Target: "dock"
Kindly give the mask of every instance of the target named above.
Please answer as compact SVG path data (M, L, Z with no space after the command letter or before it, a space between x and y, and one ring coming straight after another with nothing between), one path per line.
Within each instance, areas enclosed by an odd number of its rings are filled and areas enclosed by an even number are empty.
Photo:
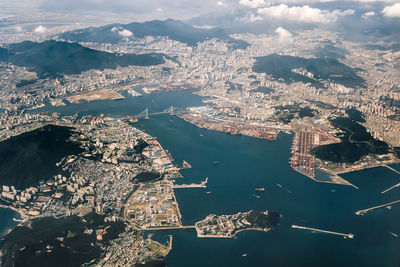
M182 166L180 169L182 170L184 169L188 169L192 168L192 167L189 163L184 160L183 159Z
M385 194L386 192L390 191L395 188L400 186L400 183L397 184L381 192L381 194Z
M176 188L206 188L206 185L208 181L208 177L206 177L206 179L199 184L187 184L175 185L173 186L174 190Z
M307 230L314 232L318 232L330 234L342 236L345 238L354 238L354 234L349 234L341 233L330 231L324 230L313 228L303 226L293 225L292 224L292 228L296 229L300 229Z
M140 230L145 231L165 230L169 230L184 229L193 229L197 228L193 225L188 225L184 226L180 225L182 226L168 226L162 227L164 226L154 227L147 227L139 228Z
M393 186L381 192L381 194L385 194L386 192L390 191L395 188L400 186L400 183L399 183L397 184L396 184ZM383 165L381 166L383 166L398 174L400 174L400 172L389 166L385 164Z
M381 208L387 207L400 202L400 200L396 200L398 201L395 201L388 203L372 207L367 209L361 210L355 212L356 215L363 215L373 210Z
M400 174L400 172L393 168L385 164L381 165L383 166L398 174Z
M172 249L173 243L173 236L171 235L169 235L168 249L168 253L167 254L169 254L169 253Z

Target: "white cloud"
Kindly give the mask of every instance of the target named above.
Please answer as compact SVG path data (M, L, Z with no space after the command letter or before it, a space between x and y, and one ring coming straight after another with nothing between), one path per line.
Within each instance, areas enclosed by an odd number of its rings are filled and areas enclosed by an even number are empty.
M267 4L271 5L284 4L294 5L297 4L308 4L325 3L334 2L337 0L267 0L266 3ZM351 2L370 3L393 3L399 1L397 0L341 0L341 2Z
M119 30L118 34L123 37L131 37L133 34L131 31L124 29L120 31Z
M122 37L127 38L132 36L133 34L132 32L128 30L121 27L113 27L112 29L111 27L111 32L116 32Z
M217 6L222 7L228 6L224 3L225 2L219 1L215 4L217 4Z
M42 34L46 32L47 30L47 28L40 25L41 26L36 27L34 30L35 33Z
M264 19L260 16L257 16L253 14L250 14L249 18L248 16L248 21L253 22L260 21Z
M193 25L193 27L200 29L212 29L216 27L217 26L209 25Z
M275 31L275 33L280 37L278 38L287 39L292 37L292 34L287 30L281 27L278 27Z
M273 6L265 8L260 8L257 12L262 15L271 17L279 19L285 19L292 20L309 23L325 23L329 22L325 15L324 15L320 9L316 8L312 8L307 5L301 7L297 6L289 7L284 4L277 6Z
M265 6L265 1L263 0L240 0L239 3L241 5L247 6L253 8L257 8L263 6Z
M258 14L263 15L266 17L273 17L271 18L290 20L305 23L328 23L335 22L339 16L343 16L350 15L354 14L354 10L349 9L344 11L339 10L335 10L331 12L327 10L322 10L317 8L313 8L307 5L303 6L294 6L290 7L284 4L277 6L273 6L264 8L260 8L257 10Z
M280 43L287 44L291 44L293 40L292 35L292 33L291 33L287 30L282 27L277 27L279 28L276 28L275 32L278 36L278 40Z
M400 18L400 3L397 3L392 6L388 6L384 8L382 12L385 16L390 17L396 18L394 17Z
M354 2L370 3L378 2L389 3L395 2L398 0L351 0Z
M332 13L333 15L337 17L342 16L346 16L355 14L355 10L351 9L343 10L345 11L340 10L336 9L338 10L334 10Z
M364 13L364 16L369 17L374 16L377 14L375 12L371 11L372 12L368 12Z
M375 12L371 11L369 12L365 12L361 17L364 19L368 19L375 16L376 14Z
M246 16L246 17L238 19L240 21L249 22L253 22L260 21L264 20L263 17L253 14L250 14Z
M20 26L16 26L15 29L16 32L22 32L25 30Z

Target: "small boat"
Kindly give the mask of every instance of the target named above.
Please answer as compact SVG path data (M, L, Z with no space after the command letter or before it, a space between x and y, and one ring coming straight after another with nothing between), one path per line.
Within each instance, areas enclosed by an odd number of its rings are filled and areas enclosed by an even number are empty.
M255 196L258 200L260 197L261 196L255 195Z
M201 134L199 135L202 137L205 135Z
M220 164L220 162L218 161L215 161L211 163L215 164Z
M264 192L265 190L265 188L255 188L255 192L256 191Z
M397 238L398 237L400 237L398 235L392 232L388 232L393 236Z
M245 254L242 254L242 257L246 257L247 256L246 252Z
M282 188L282 185L278 184L276 185L281 188Z
M207 192L205 193L207 194L211 194L213 192L209 191Z

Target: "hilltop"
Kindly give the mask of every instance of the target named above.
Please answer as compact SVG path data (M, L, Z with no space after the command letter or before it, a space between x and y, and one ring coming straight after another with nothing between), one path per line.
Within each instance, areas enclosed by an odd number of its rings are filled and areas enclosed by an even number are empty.
M164 36L168 38L185 44L189 46L196 46L198 42L202 42L209 39L217 38L226 42L234 48L246 48L249 44L243 41L231 38L225 31L219 28L206 29L202 28L197 28L178 20L168 19L163 21L157 20L148 21L140 23L139 22L135 22L128 24L112 24L100 27L93 27L66 32L59 35L59 38L71 41L79 42L117 43L128 36L121 35L122 31L126 30L132 33L131 37L138 38L143 38L147 36Z
M40 43L28 41L12 44L5 48L0 48L0 61L8 62L21 67L26 67L37 73L40 78L55 77L67 74L78 74L93 69L103 70L104 69L114 69L119 66L124 67L132 65L141 66L147 66L156 65L164 63L164 54L154 54L156 53L135 55L136 54L121 54L104 52L88 48L76 43L65 42L52 40L48 40Z

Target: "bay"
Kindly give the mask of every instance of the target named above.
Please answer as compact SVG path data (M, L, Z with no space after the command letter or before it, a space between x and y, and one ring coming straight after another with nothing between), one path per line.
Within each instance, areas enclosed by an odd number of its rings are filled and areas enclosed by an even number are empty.
M282 134L273 142L249 137L232 135L198 128L176 117L170 116L160 116L145 120L141 120L134 125L157 137L163 147L169 150L179 165L184 159L191 164L193 168L182 171L184 178L177 183L197 183L208 177L207 189L176 189L176 195L183 218L183 225L191 225L212 213L219 214L227 214L251 210L275 210L283 215L281 223L277 228L268 232L242 232L234 239L198 239L194 230L154 231L154 238L163 241L171 234L174 236L173 249L167 258L167 266L400 266L400 240L391 233L400 234L400 206L393 205L391 209L379 209L362 216L355 215L355 211L400 199L400 189L397 188L385 194L379 193L400 181L400 175L386 168L382 167L346 174L342 176L360 189L346 186L318 183L292 170L288 163L293 135ZM99 101L62 107L46 107L36 111L58 112L62 115L85 114L97 115L102 114L116 116L135 115L147 108L152 112L162 111L172 105L180 108L201 105L201 98L190 91L162 93L135 98L127 95L126 99L115 101ZM291 228L292 224L318 228L338 232L355 234L355 239L345 239L339 236L311 232ZM263 193L255 193L254 188L263 187L267 190ZM217 160L221 164L211 164Z
M18 223L13 220L14 218L19 219L20 219L20 215L15 211L10 209L4 208L0 208L0 237L7 233L10 230L15 227Z

